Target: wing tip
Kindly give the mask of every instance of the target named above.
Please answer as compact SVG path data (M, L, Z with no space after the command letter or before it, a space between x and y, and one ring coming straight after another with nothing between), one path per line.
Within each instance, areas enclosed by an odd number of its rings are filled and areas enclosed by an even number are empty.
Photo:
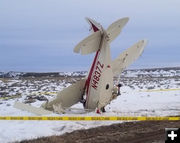
M123 25L126 25L130 18L129 17L126 17L119 19L123 21Z
M123 19L128 22L130 18L128 17L124 17Z
M145 47L147 45L148 41L147 39L143 39L144 40L141 40L142 43Z
M76 46L73 50L74 53L80 53L80 49L77 49Z

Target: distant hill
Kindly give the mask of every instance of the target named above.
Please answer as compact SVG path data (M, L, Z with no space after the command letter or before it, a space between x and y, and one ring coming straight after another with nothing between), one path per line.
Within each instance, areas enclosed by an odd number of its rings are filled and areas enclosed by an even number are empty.
M12 71L8 72L0 72L0 78L13 78L28 77L60 77L69 76L74 77L78 76L83 77L88 73L86 71L82 71L70 72L40 72L42 73L34 72L17 72Z
M87 75L88 73L87 71L83 71L67 72L20 72L11 71L7 72L0 72L0 78L16 78L37 77L35 78L40 77L83 77ZM159 77L176 76L180 76L180 67L167 67L163 68L158 68L140 69L134 69L124 70L121 76L124 77L137 77L141 76L154 77Z

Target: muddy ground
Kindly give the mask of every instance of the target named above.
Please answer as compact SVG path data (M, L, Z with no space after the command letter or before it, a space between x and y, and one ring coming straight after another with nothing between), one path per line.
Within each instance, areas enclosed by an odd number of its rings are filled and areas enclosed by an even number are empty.
M165 128L180 128L180 121L144 121L140 122L128 122L119 124L115 124L108 126L103 126L95 128L93 128L85 130L78 130L71 133L66 133L60 136L56 136L46 137L36 139L27 141L21 141L21 143L72 143L70 142L79 143L114 143L118 142L123 143L164 143L165 141Z

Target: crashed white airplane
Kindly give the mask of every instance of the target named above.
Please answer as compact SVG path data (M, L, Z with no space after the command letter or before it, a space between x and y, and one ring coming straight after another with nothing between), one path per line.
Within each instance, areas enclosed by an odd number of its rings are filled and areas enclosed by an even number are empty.
M87 37L78 44L74 49L74 53L80 53L83 55L90 54L96 52L92 65L86 78L85 78L66 88L58 93L56 98L43 104L41 108L37 108L21 103L16 103L15 106L17 108L24 109L37 114L46 114L50 111L61 113L66 109L79 102L83 103L85 109L92 110L96 110L97 112L104 111L104 107L119 95L118 94L117 87L113 83L113 77L119 74L139 57L142 53L147 42L146 40L141 40L128 49L122 53L114 60L111 59L110 48L110 44L120 33L122 29L126 24L130 18L123 18L116 21L109 26L106 31L99 23L89 18L85 18L90 25L93 32L90 36Z

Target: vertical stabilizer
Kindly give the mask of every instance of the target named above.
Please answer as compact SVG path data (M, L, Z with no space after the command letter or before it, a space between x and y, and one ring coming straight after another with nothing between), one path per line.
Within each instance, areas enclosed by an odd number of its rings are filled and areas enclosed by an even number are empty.
M96 21L86 17L85 20L86 18L86 20L89 24L91 26L90 29L91 30L94 32L96 32L100 30L101 32L101 28L102 29L100 24L96 22Z

